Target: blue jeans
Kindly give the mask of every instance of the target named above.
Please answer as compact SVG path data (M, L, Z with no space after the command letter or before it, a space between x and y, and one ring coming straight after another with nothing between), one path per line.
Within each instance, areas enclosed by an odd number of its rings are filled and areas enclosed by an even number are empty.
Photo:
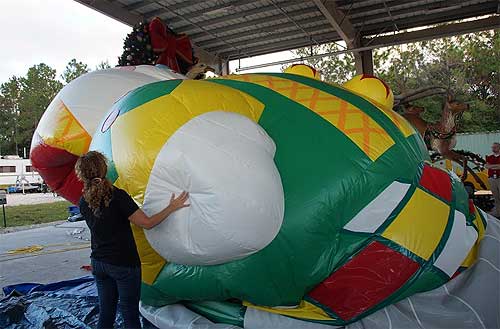
M95 278L99 299L99 312L98 329L113 328L116 316L117 305L124 320L124 328L141 328L139 316L139 305L141 281L141 271L140 267L129 267L113 265L92 259L92 272Z

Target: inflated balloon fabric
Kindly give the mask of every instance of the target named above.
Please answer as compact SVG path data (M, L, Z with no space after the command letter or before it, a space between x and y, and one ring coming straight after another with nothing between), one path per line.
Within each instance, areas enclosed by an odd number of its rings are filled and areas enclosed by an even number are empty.
M145 212L151 215L161 211L172 193L179 193L186 190L190 193L190 206L175 213L166 221L146 232L146 237L155 250L163 257L173 262L188 265L205 265L220 264L247 256L263 248L272 241L279 231L283 217L284 201L280 177L273 160L275 152L275 144L261 127L247 117L234 113L215 111L194 117L175 132L159 152L151 172L145 196L144 205Z
M77 203L81 193L82 186L74 174L74 167L77 157L87 152L93 135L104 115L117 100L128 92L138 87L155 81L171 79L182 79L183 76L167 68L143 65L95 71L85 74L67 84L55 97L43 115L33 137L30 155L33 165L40 173L52 190L73 203Z
M104 153L109 160L108 178L117 186L126 190L150 215L167 205L171 192L190 191L192 207L181 210L159 226L149 231L133 226L134 237L141 257L143 274L142 302L157 306L182 301L239 299L248 307L305 320L337 325L353 322L383 307L416 293L433 289L443 284L474 263L478 244L484 234L484 216L469 200L461 182L455 177L430 165L427 151L421 138L409 123L391 109L392 93L386 84L372 76L356 77L343 88L304 76L286 73L233 75L209 80L173 80L154 82L130 91L102 115L89 148ZM363 85L375 86L364 96ZM67 152L67 146L60 146L61 152Z

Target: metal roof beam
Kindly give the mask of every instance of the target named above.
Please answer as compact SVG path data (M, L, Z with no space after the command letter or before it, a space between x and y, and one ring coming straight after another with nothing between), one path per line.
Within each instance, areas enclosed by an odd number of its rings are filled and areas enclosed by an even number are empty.
M477 5L478 1L459 2L447 1L444 4L437 7L430 7L429 4L424 2L411 8L404 6L399 6L390 7L391 15L390 17L385 10L375 14L370 14L358 16L351 19L351 23L355 26L362 24L366 25L369 24L384 21L390 21L392 15L392 18L397 19L420 15L427 15L442 12L447 12L463 8L467 8L473 5ZM419 1L414 1L414 3L421 2Z
M337 7L342 10L346 10L350 8L353 9L361 8L380 4L384 5L383 4L384 0L368 0L363 1L357 0L345 0L343 1L337 1ZM399 0L385 0L387 2L391 2L398 1L399 3Z
M328 23L324 22L324 20L319 20L313 17L314 18L307 18L302 20L298 20L297 23L303 25L318 23L314 26L305 27L303 28L309 32L314 32L310 29L319 29L317 28L320 24L322 30L323 29L328 28ZM268 32L270 30L276 31L288 29L294 29L295 33L299 33L295 25L288 22L280 24L262 27L260 30L264 33ZM205 47L210 48L215 45L220 44L220 41L216 39L212 39L196 42L201 47ZM233 34L220 36L226 40L229 41L242 38L242 34L238 33L231 33Z
M349 52L362 52L380 47L391 46L399 44L403 44L420 39L419 41L428 40L434 38L447 37L459 34L477 32L486 29L493 29L500 26L500 22L498 18L493 16L477 21L472 21L447 25L417 31L401 33L395 36L378 38L376 44L372 44L368 46L364 46L353 49L348 49L310 56L305 56L304 59L313 58L320 58L328 56L332 56ZM256 65L246 67L236 71L241 71L256 68L260 68L275 65L290 63L301 60L301 58L294 58L296 59L291 59ZM248 53L253 53L253 50L247 49Z
M143 17L140 15L132 13L126 10L122 7L118 5L107 0L74 0L107 16L117 20L127 25L132 26L143 20ZM206 63L211 65L218 60L216 56L209 52L199 47L195 44L193 44L193 48L196 55L202 60Z
M272 22L276 19L282 19L279 14L276 16L270 16L259 18L252 20L247 20L246 22L228 25L220 35L221 37L225 37L240 33L236 31L243 28L254 27L259 24L263 24ZM295 18L299 16L312 14L317 12L317 7L309 7L304 9L299 9L287 12L290 16ZM194 39L202 37L206 34L203 33L194 33L189 36ZM311 20L318 21L318 16L314 16L303 20L296 21L299 23L305 22L307 20ZM208 20L203 26L208 26L212 25ZM264 28L270 28L277 25L269 25ZM324 20L322 15L320 20Z
M371 39L364 39L362 43L365 45L358 49L367 50L408 43L458 35L468 33L500 28L500 16L492 16L490 17L473 21L444 25L422 30L401 33L394 35L379 37ZM279 50L286 50L300 48L308 45L308 40L305 38L301 40L288 40L280 42L270 43L249 48L245 48L245 52L253 56L264 54ZM330 33L325 33L316 36L316 38L324 43L337 41L341 39ZM232 59L236 59L240 56L234 52L222 52L220 55Z
M132 26L134 25L143 19L142 15L135 14L128 11L116 3L110 1L104 0L74 0L79 3L99 12L107 16L117 20L125 24Z
M134 3L124 6L125 9L129 11L133 11L144 7L154 2L150 0L144 0L142 1L134 2Z
M248 5L248 0L234 0L229 3L220 2L215 5L210 7L187 13L183 16L190 19L198 17L206 13L207 12L226 9L233 9L240 6L244 5ZM163 4L157 0L153 2L163 7L143 14L148 19L173 11L182 9L187 8L193 5L193 2L188 6L180 5L182 6L177 7L174 5L169 5ZM169 23L181 22L181 20L175 17L171 17ZM200 4L200 1L192 1L196 4Z
M230 44L233 46L239 48L241 47L241 52L244 53L246 46L258 43L263 42L263 36L254 34L247 39ZM292 31L281 33L276 33L276 39L280 40L281 39L290 37L297 38L305 38L309 39L309 45L310 43L310 39L308 35L301 31ZM327 24L320 26L316 31L312 31L308 34L314 35L313 36L329 30L330 26L327 22ZM217 47L209 47L206 49L212 52L217 53L224 51L225 46L219 46ZM323 31L320 30L322 27Z
M203 21L197 22L205 27L226 22L229 20L231 20L248 16L259 14L266 12L273 12L277 9L272 5L268 5L237 13L226 15ZM182 19L174 18L169 19L169 24L173 27L171 28L182 30L184 34L190 31L195 31L199 29L195 26L189 24L177 25L177 23L181 23ZM296 4L297 3L287 1L282 4L282 8L285 8ZM187 18L195 18L200 16L200 12L195 15L191 13L184 15ZM201 14L206 11L208 10L204 10Z
M378 47L382 47L390 45L395 45L413 42L424 41L433 39L453 36L470 33L500 28L500 16L493 16L487 18L471 21L451 24L443 25L431 28L416 31L399 33L394 35L390 35L369 39L363 40L363 44Z
M496 7L496 3L488 3L466 7L452 13L440 11L435 13L430 14L426 11L413 12L410 14L404 14L404 20L397 20L398 27L402 30L421 26L425 26L438 23L449 22L451 19L456 20L486 15L493 13ZM376 20L377 23L364 22L363 33L364 36L376 34L379 34L382 29L385 32L392 32L393 28L388 25L387 21ZM355 26L363 25L363 23L356 23Z
M410 9L415 7L424 6L428 9L431 5L430 1L432 1L432 5L442 3L447 1L445 0L421 0L417 1L413 0L400 0L395 4L389 7L391 13L398 10L405 9ZM378 4L362 9L364 10L353 11L349 14L349 18L352 24L355 19L364 18L375 15L379 14L383 14L387 15L387 11L386 7L382 4Z
M313 0L313 1L331 25L339 35L346 43L350 47L354 46L355 41L356 37L356 32L354 28L346 16L339 11L334 1L332 0L327 0L324 2L321 0Z
M255 56L263 54L266 54L278 51L282 51L304 47L310 45L310 41L307 37L303 37L300 39L293 39L276 42L272 42L248 48L245 48L245 52L251 56ZM329 32L315 35L315 39L322 43L332 42L332 40L341 40L336 32ZM222 57L231 59L244 58L239 56L237 52L231 51L221 52L220 54Z
M126 7L124 8L130 11L137 10L151 4L157 4L158 1L154 0L144 0L125 6ZM186 1L169 6L170 9L175 10L180 10L200 3L196 0L184 0Z
M481 31L486 30L495 29L500 27L500 17L496 16L492 16L481 20L445 25L418 31L400 33L393 36L389 36L379 37L371 41L371 39L366 39L362 42L369 45L354 49L351 51L361 51L402 44L409 43L414 41L419 41ZM305 38L301 40L290 40L251 47L245 49L245 52L253 56L269 53L273 51L294 49L308 45L308 40ZM332 33L326 33L315 36L321 40L325 43L341 40L337 35L337 39ZM238 59L238 54L234 52L224 52L220 55L233 59ZM347 52L343 50L337 53L342 53Z
M164 17L160 17L164 14L169 13L165 8L159 8L143 13L144 16L147 20L151 20L153 18L158 16L158 17L162 18ZM169 20L170 24L175 23L175 21L181 21L176 18L176 17L173 17L169 18Z

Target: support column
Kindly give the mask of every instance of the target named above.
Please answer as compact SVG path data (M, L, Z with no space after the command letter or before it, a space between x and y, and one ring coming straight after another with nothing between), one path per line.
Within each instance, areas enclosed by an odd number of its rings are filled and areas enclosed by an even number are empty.
M359 52L355 52L354 51L356 75L363 74L367 74L372 75L374 74L373 65L373 61L372 50L367 50Z
M316 5L323 15L333 28L344 41L349 49L353 49L361 47L362 43L362 39L359 32L362 31L357 31L349 20L344 12L338 8L334 0L312 0ZM359 52L354 52L355 62L356 74L373 74L373 65L372 52L369 50L365 51Z
M229 60L225 59L221 59L220 64L220 72L217 73L220 75L228 75L230 73L229 64Z

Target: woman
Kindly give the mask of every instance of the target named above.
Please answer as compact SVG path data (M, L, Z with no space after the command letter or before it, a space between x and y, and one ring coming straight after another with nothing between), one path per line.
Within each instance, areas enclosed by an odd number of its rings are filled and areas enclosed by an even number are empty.
M100 311L99 315L98 328L112 328L115 320L117 305L123 317L125 328L140 328L139 313L139 306L141 279L140 261L131 229L130 222L143 228L150 229L168 218L170 214L181 208L187 207L188 193L182 192L177 198L173 193L169 205L158 213L150 217L145 214L125 191L115 187L105 178L107 170L106 158L99 152L91 151L79 158L75 167L78 178L84 183L83 194L79 204L81 213L85 219L91 233L91 255L92 271L95 278L98 291Z

